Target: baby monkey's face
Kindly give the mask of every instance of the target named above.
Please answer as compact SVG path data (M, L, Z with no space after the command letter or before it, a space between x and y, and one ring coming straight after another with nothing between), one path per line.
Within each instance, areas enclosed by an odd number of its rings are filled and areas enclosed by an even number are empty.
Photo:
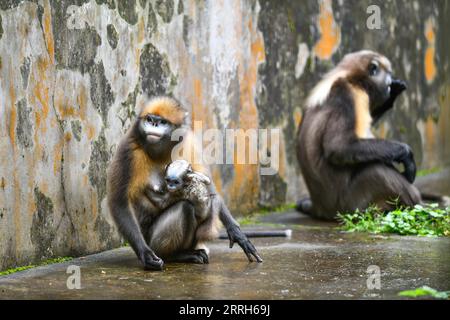
M179 190L183 187L188 174L192 172L192 167L187 161L183 160L175 160L166 167L165 174L165 179L168 192L175 192Z

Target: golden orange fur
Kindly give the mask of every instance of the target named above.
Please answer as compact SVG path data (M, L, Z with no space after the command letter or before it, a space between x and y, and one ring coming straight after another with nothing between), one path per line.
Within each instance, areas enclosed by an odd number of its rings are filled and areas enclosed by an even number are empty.
M353 96L355 107L355 133L357 137L361 139L368 138L373 138L371 131L372 118L370 114L369 107L369 97L367 93L361 89L351 85L351 91Z
M138 148L133 151L132 166L132 172L128 190L128 195L131 200L133 200L137 197L140 197L141 194L145 189L148 183L148 178L150 171L152 167L152 161L145 152L145 151L140 148Z
M179 103L175 100L171 98L167 97L157 97L150 100L143 108L140 113L140 117L144 117L149 114L153 114L161 117L166 119L175 125L179 125L183 124L188 113L185 109L181 107Z

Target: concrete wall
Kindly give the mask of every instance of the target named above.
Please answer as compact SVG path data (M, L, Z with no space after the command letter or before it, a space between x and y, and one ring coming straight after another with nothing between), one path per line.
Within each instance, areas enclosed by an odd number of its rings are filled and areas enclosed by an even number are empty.
M0 269L57 255L75 255L103 250L120 244L105 203L105 171L119 139L129 126L135 114L135 104L146 94L172 94L191 110L193 120L202 120L204 128L282 128L280 173L273 176L259 176L257 165L226 165L213 167L214 180L233 210L242 213L261 205L275 205L293 201L305 190L293 151L295 129L301 118L303 100L314 83L347 52L367 48L381 51L393 60L396 73L409 81L409 90L377 129L379 136L399 139L411 144L422 169L449 166L450 156L450 99L448 21L450 17L449 1L331 1L327 0L289 1L270 1L118 0L36 1L0 0ZM382 29L369 31L366 27L367 6L374 3L381 7Z

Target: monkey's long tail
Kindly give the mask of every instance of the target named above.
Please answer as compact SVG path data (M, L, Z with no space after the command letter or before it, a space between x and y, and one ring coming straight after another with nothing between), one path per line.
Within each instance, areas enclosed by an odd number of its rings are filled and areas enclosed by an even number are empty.
M271 230L251 231L244 231L243 229L243 233L249 238L273 237L283 237L290 238L292 235L292 231L291 229L287 229L285 230ZM219 235L219 239L229 239L227 234L226 233L222 233Z

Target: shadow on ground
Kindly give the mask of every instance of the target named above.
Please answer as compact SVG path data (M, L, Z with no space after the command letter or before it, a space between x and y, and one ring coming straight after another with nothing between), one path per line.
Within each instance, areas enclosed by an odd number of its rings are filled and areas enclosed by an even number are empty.
M250 229L270 228L275 229L289 228L293 230L291 238L270 238L252 240L265 261L260 264L248 262L239 247L228 249L228 241L217 240L210 245L211 252L210 265L167 264L163 272L144 272L130 247L126 247L76 259L69 262L36 268L7 276L0 277L0 297L4 299L234 299L381 299L397 298L398 291L426 285L442 290L450 290L450 238L429 238L371 235L367 234L343 233L335 228L336 224L313 221L295 212L265 216L260 220L267 225L256 226ZM69 265L81 266L81 289L69 290L66 285L68 275L65 271ZM370 290L367 286L367 268L371 265L378 265L381 271L381 290Z

